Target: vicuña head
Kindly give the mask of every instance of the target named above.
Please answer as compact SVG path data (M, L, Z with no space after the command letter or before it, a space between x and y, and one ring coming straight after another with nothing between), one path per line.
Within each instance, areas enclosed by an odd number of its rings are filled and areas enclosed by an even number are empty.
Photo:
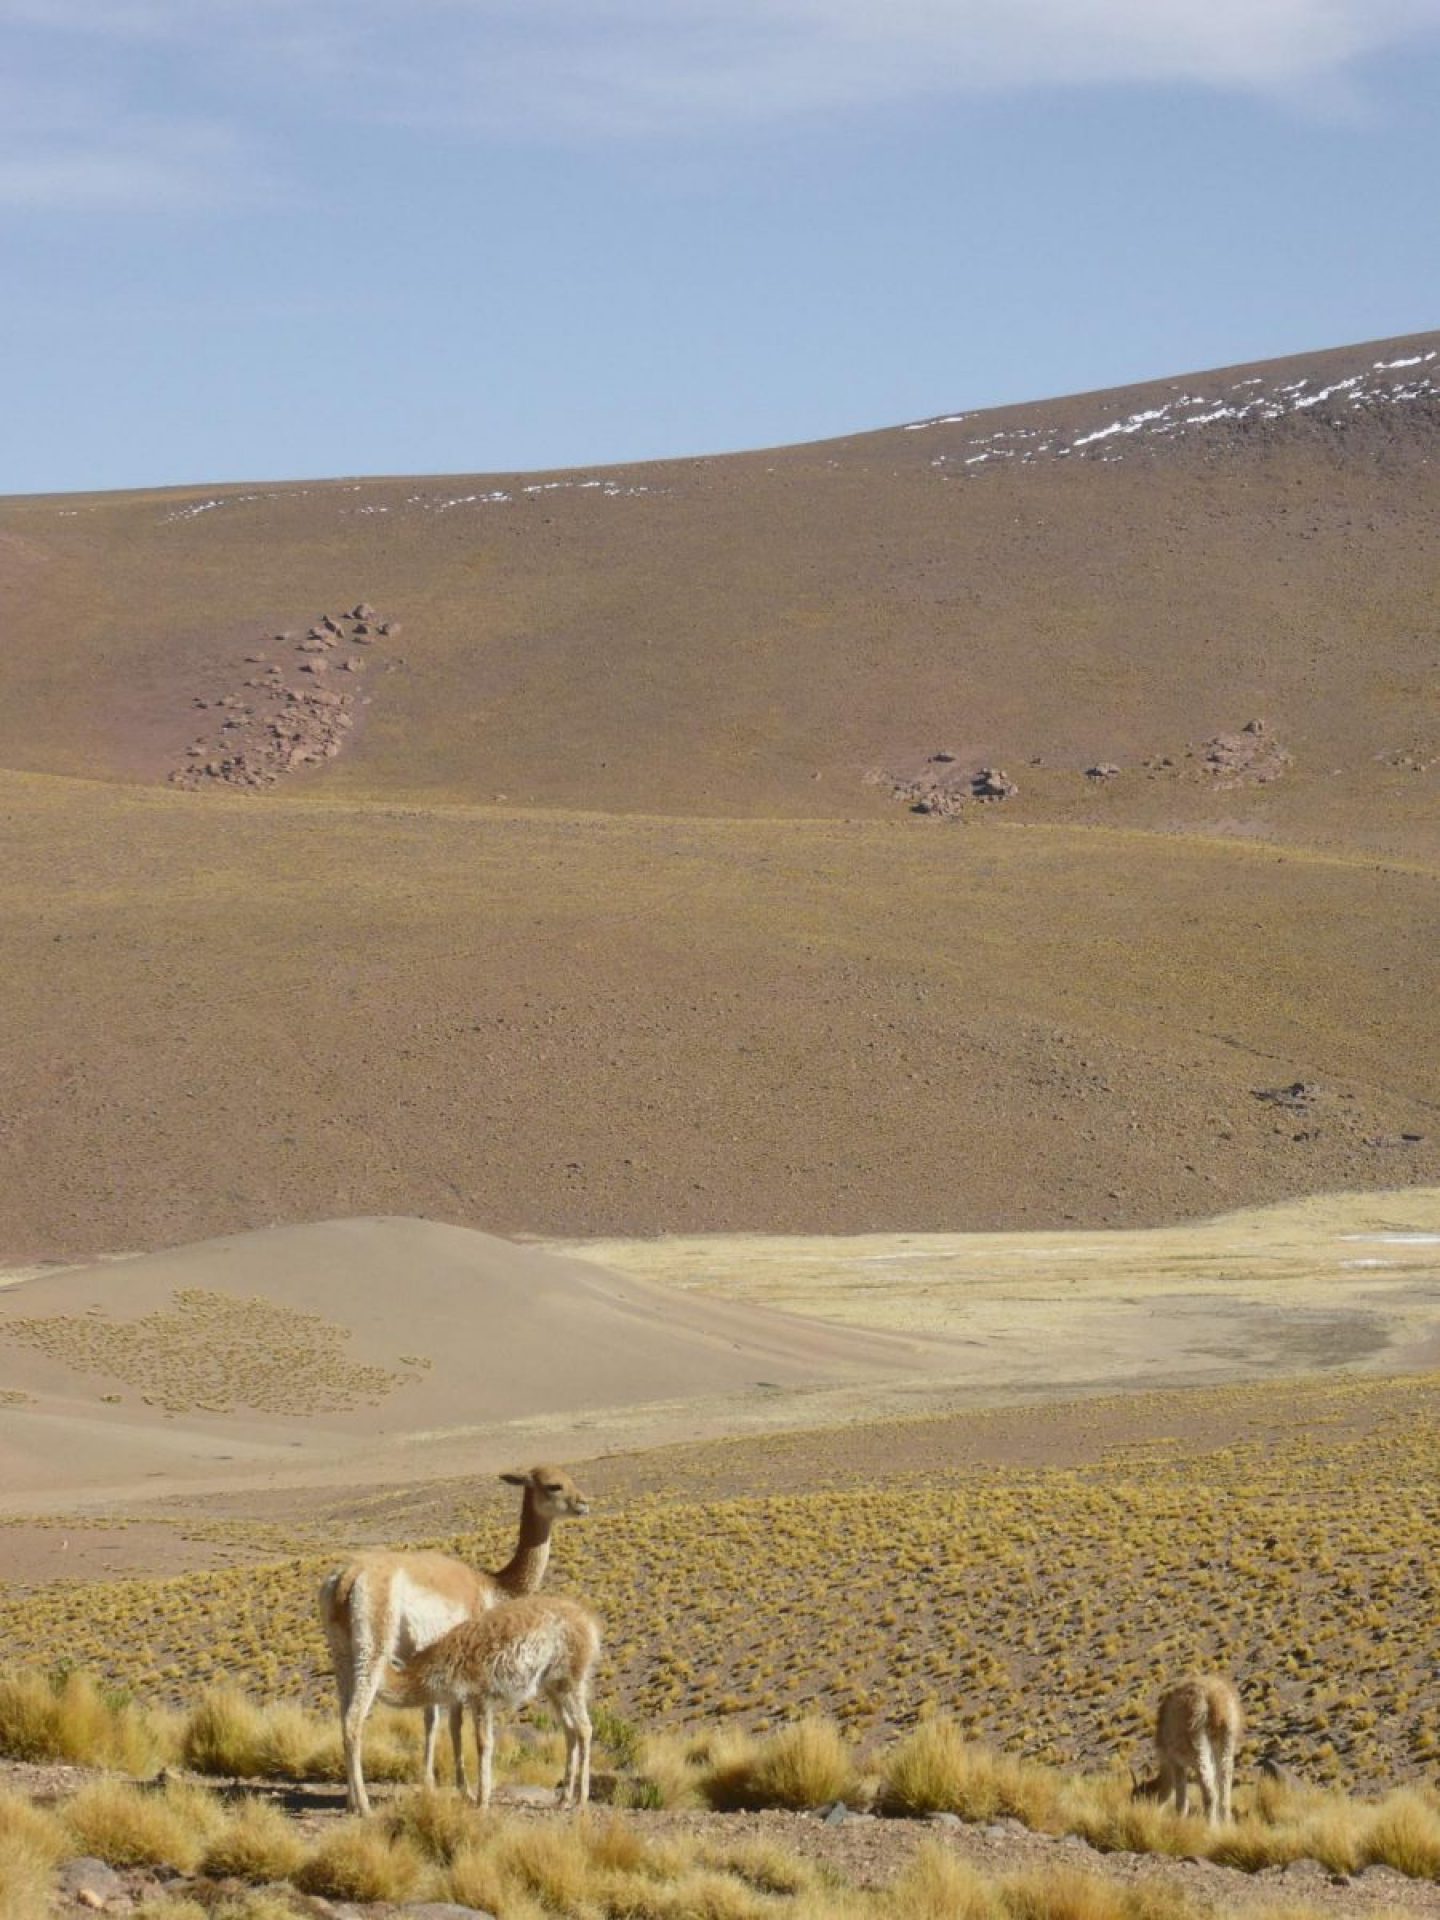
M573 1481L561 1468L549 1466L536 1466L525 1472L511 1471L501 1473L499 1477L505 1483L523 1488L526 1492L526 1508L533 1508L536 1517L552 1521L566 1517L583 1517L589 1513L590 1506Z

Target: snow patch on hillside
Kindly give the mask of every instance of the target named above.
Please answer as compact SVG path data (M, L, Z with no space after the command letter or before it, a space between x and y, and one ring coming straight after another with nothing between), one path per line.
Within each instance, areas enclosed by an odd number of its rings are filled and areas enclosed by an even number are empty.
M1176 439L1219 422L1277 421L1322 406L1358 412L1440 398L1440 348L1373 363L1365 370L1326 382L1313 375L1275 383L1256 375L1209 391L1181 392L1160 404L1101 421L1087 429L1032 427L1004 429L963 439L959 446L936 455L931 465L973 473L990 464L1079 457L1104 460L1120 459L1130 446L1148 441ZM972 415L950 414L911 424L906 430L913 432L962 424Z

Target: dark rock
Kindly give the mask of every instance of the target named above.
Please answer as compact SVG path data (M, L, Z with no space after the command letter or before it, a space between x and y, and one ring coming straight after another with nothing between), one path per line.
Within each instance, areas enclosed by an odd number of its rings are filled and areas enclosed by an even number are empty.
M842 1824L849 1815L849 1808L843 1800L837 1800L826 1810L822 1816L823 1823L829 1826L836 1826Z
M956 754L947 750L939 750L931 756L933 763L948 764L955 762Z
M1110 779L1118 775L1121 770L1118 766L1108 763L1097 763L1084 770L1088 779L1099 781Z

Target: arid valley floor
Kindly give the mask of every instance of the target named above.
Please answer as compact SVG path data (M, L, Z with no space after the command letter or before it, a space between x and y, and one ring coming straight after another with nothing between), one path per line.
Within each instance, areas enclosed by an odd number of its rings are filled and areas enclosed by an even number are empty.
M47 1859L111 1847L114 1910L247 1920L448 1898L514 1919L968 1914L998 1920L1189 1920L1206 1912L1440 1913L1440 1449L1440 836L1440 336L1423 336L755 455L564 475L375 480L0 501L0 1143L0 1749L0 1842L34 1847L37 1879L0 1884L0 1920L51 1911ZM494 1568L508 1555L516 1506L498 1471L553 1458L585 1486L593 1512L559 1530L548 1585L590 1599L606 1622L599 1745L613 1811L578 1839L526 1798L554 1765L543 1724L509 1743L506 1830L408 1799L414 1736L384 1783L386 1865L355 1866L325 1723L297 1718L263 1785L312 1851L279 1872L229 1800L182 1799L203 1747L191 1721L214 1689L331 1712L314 1584L352 1546L431 1544ZM1123 1812L1159 1685L1198 1663L1234 1674L1251 1723L1231 1850L1168 1815ZM895 1819L903 1746L936 1728L1019 1771L909 1808L953 1819ZM765 1800L763 1744L822 1714L848 1757L845 1792ZM105 1760L177 1800L175 1839L116 1843L120 1812L65 1812ZM24 1691L36 1677L90 1729L72 1738Z

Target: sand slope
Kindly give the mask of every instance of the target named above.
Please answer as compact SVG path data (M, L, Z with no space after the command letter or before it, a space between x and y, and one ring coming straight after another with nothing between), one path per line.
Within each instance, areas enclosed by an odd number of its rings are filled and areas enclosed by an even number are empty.
M148 1474L188 1474L231 1462L285 1464L458 1439L466 1432L630 1408L770 1397L795 1389L877 1384L941 1371L945 1343L823 1325L753 1306L677 1295L655 1284L468 1230L415 1219L379 1218L273 1229L20 1281L0 1295L0 1388L12 1403L0 1408L0 1472L11 1489L131 1482Z

